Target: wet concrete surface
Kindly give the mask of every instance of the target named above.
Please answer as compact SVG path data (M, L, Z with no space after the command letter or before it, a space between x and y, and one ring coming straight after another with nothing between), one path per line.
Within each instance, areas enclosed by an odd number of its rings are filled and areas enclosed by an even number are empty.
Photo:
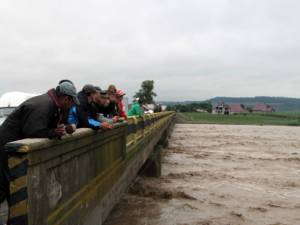
M162 176L158 178L152 178L138 177L127 194L115 208L105 223L107 225L229 225L300 225L300 127L262 126L254 126L179 124L176 125L169 143L169 147L163 150Z

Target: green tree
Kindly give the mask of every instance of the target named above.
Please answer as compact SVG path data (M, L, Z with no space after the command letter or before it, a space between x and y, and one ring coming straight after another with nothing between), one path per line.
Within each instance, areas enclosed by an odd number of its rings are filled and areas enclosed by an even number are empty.
M134 96L134 98L138 98L144 103L150 104L153 103L153 97L157 96L157 94L153 91L154 87L154 81L152 80L146 80L141 83L141 88Z

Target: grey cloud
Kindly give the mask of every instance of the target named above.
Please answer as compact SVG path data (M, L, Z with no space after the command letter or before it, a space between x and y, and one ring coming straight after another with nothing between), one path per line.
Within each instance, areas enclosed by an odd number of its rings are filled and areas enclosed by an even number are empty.
M298 12L300 2L293 0L282 1L278 0L217 0L209 1L199 0L181 1L177 0L131 1L98 1L94 0L80 1L47 1L30 0L26 1L7 1L0 4L0 94L14 90L33 92L42 92L56 85L57 81L67 77L75 82L79 89L86 83L95 83L103 87L113 82L124 89L130 97L138 90L141 82L146 79L154 79L159 100L201 100L219 95L226 96L248 96L263 95L300 97L299 90L300 29L298 23L300 16Z

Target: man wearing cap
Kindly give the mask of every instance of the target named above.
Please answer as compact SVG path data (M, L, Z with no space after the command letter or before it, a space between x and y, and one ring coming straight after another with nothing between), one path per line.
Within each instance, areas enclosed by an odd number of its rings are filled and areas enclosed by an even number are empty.
M101 90L101 88L97 87L95 87L97 91L97 95L95 99L94 106L96 108L98 115L97 121L98 120L101 122L107 122L110 124L112 124L118 122L118 116L108 117L110 116L105 115L106 110L110 102L108 94L106 90Z
M6 143L26 138L59 138L65 134L75 132L73 127L63 125L67 123L66 119L67 117L62 113L68 111L73 104L79 104L76 94L76 89L72 82L61 82L55 89L51 89L47 93L28 99L15 109L7 118L0 127L0 203L9 196L7 173L7 156L4 151L4 147Z
M116 100L116 90L117 92L115 85L109 85L108 90L106 91L109 102L109 104L107 106L103 107L100 108L100 113L101 113L106 117L111 118L118 117L117 107Z
M101 122L97 120L98 116L98 112L96 107L94 106L95 100L96 99L98 95L97 88L90 84L86 84L82 89L77 95L80 102L80 106L73 106L70 111L68 120L69 124L76 125L76 127L81 128L85 127L87 128L91 128L96 130L101 128L104 129L110 129L113 127L112 126L105 122L101 123Z

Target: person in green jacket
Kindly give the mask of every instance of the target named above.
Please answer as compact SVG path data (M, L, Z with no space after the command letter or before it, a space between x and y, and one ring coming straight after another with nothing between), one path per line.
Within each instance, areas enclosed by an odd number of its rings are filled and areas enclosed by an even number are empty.
M138 98L136 98L133 103L133 105L132 105L130 110L128 111L127 116L141 116L143 115L143 111L141 105L142 103L140 99Z

